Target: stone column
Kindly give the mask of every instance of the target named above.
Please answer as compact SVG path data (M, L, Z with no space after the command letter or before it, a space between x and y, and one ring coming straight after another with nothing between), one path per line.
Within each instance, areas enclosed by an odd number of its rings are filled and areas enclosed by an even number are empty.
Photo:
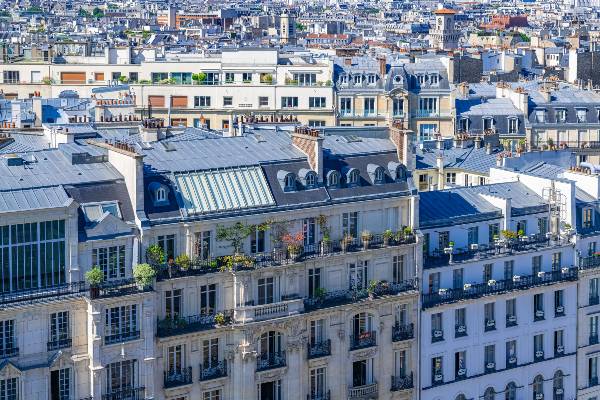
M153 312L155 308L153 292L148 293L150 294L146 294L142 304L142 315L141 328L144 341L143 342L143 359L140 363L140 381L143 381L146 389L146 399L151 399L155 398L155 382L156 380L154 366L156 358L154 352L155 315Z

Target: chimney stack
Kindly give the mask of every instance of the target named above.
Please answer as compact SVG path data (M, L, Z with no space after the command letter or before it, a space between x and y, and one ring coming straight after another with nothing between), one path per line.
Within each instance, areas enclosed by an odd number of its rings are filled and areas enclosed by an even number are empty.
M404 129L402 120L401 121L393 122L389 129L389 138L396 147L398 159L409 171L413 171L416 167L415 135L413 131Z
M385 56L380 56L379 58L378 56L379 68L379 73L381 78L383 79L385 77L387 70L387 66L386 68L387 61Z
M323 150L323 141L324 139L319 130L306 127L300 126L295 128L295 131L291 134L292 144L299 150L307 156L309 164L312 170L316 172L318 177L319 182L323 182L323 176L324 170L323 165L324 161Z

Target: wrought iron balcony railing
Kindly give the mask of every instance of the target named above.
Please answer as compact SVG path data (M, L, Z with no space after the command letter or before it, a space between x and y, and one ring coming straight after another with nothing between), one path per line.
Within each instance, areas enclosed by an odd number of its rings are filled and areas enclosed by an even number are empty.
M8 346L10 347L1 348L0 351L0 358L6 358L15 357L19 355L19 347L13 346Z
M57 339L47 342L47 349L48 351L52 351L71 347L72 345L72 339L70 338L65 338L61 339Z
M145 387L140 387L136 388L130 388L119 390L113 391L109 393L102 395L102 400L144 400L145 396Z
M350 350L354 350L366 348L376 346L376 331L366 331L362 333L357 335L350 335Z
M413 373L411 372L410 374L398 376L392 376L391 383L391 391L398 391L403 390L412 389L414 385L413 380Z
M286 366L286 356L285 351L280 351L278 352L266 353L260 354L257 358L257 364L256 371L262 371L276 368L280 368Z
M157 337L166 337L200 331L216 328L217 324L215 319L219 313L213 314L204 314L184 317L168 318L157 321ZM232 322L233 311L229 310L222 312L224 318L222 322L225 326Z
M216 362L209 362L211 363L206 362L200 365L200 381L204 381L226 377L228 372L227 369L227 360L223 360Z
M172 388L190 384L192 383L192 367L187 367L176 370L166 371L164 373L164 388Z
M413 323L402 325L396 323L393 327L392 337L392 341L397 342L407 340L414 338L414 325Z
M331 340L327 339L319 342L313 343L308 343L308 359L318 358L331 355Z
M131 331L118 333L105 336L105 345L111 344L131 341L136 340L140 338L140 330L133 330Z

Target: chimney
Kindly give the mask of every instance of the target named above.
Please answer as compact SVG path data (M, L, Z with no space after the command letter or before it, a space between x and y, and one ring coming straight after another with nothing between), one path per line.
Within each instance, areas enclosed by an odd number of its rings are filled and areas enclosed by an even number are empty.
M323 166L324 161L323 152L323 142L324 138L320 134L319 130L301 126L295 128L295 131L291 134L292 144L295 147L307 156L309 165L317 174L319 182L323 182L323 175L324 171Z
M438 190L443 190L445 187L445 182L444 163L443 154L444 153L440 152L437 155L436 160L436 164L438 175L438 184L437 186Z
M551 100L551 96L552 92L550 88L548 87L542 87L540 90L540 94L543 98L546 103L549 103Z
M492 153L492 147L491 143L486 143L486 154L491 155Z
M225 137L232 137L236 136L236 133L234 127L234 114L232 113L229 114L228 130L224 134Z
M37 96L32 99L32 110L35 115L35 119L34 126L37 127L41 127L42 125L42 101L41 97Z
M468 98L469 92L469 86L468 82L463 82L458 85L458 91L460 98L464 99Z
M474 138L474 146L476 149L480 149L482 146L482 138L478 136Z
M398 159L409 171L413 171L416 167L415 135L413 131L409 130L403 129L402 122L398 121L393 123L389 130L389 138L396 147Z
M436 149L440 150L444 150L445 149L445 145L444 140L441 136L436 139Z
M164 120L156 118L149 118L143 120L140 129L140 135L143 142L155 142L165 138L166 136L166 131L164 128Z
M386 58L385 56L381 56L378 58L379 66L379 73L381 78L384 78L386 74L387 70L386 65L387 63Z

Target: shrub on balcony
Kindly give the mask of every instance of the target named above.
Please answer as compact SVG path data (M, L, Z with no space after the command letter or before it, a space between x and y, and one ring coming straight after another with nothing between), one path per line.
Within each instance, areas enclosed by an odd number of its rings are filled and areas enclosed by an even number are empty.
M253 262L252 258L244 255L238 254L227 256L223 256L221 259L223 263L221 268L221 272L229 272L233 271L236 267L245 267L247 268L252 266Z
M155 267L164 264L165 260L165 254L163 249L159 245L155 244L148 247L146 251L146 258L149 264Z
M226 324L226 320L224 314L222 313L217 313L214 318L215 324L219 326L225 325Z
M192 74L192 80L196 82L198 84L202 84L206 81L207 77L207 76L205 73L201 72L200 73L196 73Z
M93 287L96 287L100 285L104 280L104 275L103 271L98 267L100 266L93 266L90 270L85 273L85 279L88 284Z
M153 282L156 275L156 270L150 265L145 263L143 264L139 264L133 267L133 275L136 282L138 286L142 288L146 288L150 286Z
M181 269L186 270L190 268L191 262L190 257L186 254L181 254L175 258L175 264L181 268Z
M234 254L239 254L243 252L243 246L245 239L251 235L255 231L256 227L254 225L250 225L240 222L234 223L234 225L227 227L221 225L217 226L216 238L220 241L229 241L231 245L234 249Z

